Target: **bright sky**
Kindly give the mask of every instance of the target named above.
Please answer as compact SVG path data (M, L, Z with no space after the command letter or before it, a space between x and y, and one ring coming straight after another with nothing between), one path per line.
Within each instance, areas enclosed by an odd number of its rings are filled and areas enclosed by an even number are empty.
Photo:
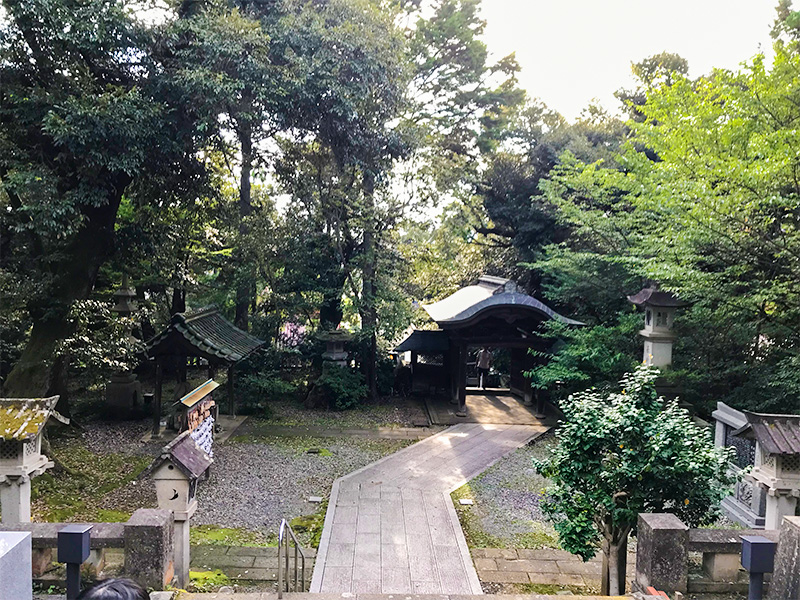
M775 15L775 0L482 0L482 14L487 23L485 41L496 59L515 51L522 70L520 81L522 87L571 120L595 97L611 112L617 112L619 105L612 93L622 87L634 87L629 64L665 50L679 54L688 60L691 78L703 75L718 67L732 69L762 50L770 54L772 42L769 34Z

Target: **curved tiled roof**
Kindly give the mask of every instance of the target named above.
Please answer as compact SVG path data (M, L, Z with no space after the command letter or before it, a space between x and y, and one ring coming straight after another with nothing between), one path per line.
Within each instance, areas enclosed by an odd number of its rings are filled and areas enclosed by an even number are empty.
M240 329L221 315L216 307L208 306L192 312L178 313L172 316L169 326L148 343L148 356L184 354L202 356L209 359L232 363L238 362L265 344L265 342Z
M433 320L441 326L458 324L470 320L480 313L490 309L505 307L514 307L518 309L533 311L546 318L553 319L572 325L583 325L583 323L563 316L559 314L539 300L523 292L511 281L494 277L482 277L477 285L473 285L462 288L441 301L428 305L422 305Z

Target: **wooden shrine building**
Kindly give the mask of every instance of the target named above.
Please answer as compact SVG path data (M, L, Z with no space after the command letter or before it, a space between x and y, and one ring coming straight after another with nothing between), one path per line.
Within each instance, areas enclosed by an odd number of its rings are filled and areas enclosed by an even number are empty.
M523 373L536 365L538 358L530 354L529 350L550 351L553 341L541 338L539 331L542 323L548 320L557 320L570 325L582 325L582 323L560 315L540 301L524 292L511 280L483 275L476 284L462 288L443 300L423 307L437 326L438 330L415 330L396 347L397 352L411 351L413 372L419 354L442 356L441 377L453 400L458 402L458 416L466 415L467 375L468 348L510 348L511 360L511 391L529 402L536 396L538 414L544 414L544 396L534 393Z
M209 379L213 378L214 370L221 367L227 368L228 376L228 411L232 416L235 412L234 392L233 388L235 364L239 362L263 346L265 342L240 329L221 315L215 306L209 306L191 312L177 313L173 315L167 328L150 340L147 345L147 355L156 360L156 391L153 406L153 437L160 436L160 422L162 406L163 360L172 357L185 363L186 357L196 357L206 359L209 367Z

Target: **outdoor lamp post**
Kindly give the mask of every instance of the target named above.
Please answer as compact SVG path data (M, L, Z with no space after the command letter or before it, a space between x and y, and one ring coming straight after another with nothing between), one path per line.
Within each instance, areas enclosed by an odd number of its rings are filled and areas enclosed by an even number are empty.
M90 537L92 525L68 525L57 532L57 556L58 562L66 563L66 600L76 600L80 592L80 568L82 564L90 555Z
M144 473L152 476L154 480L159 508L173 511L175 526L175 573L180 587L186 587L189 581L190 551L190 519L197 507L196 493L198 480L208 469L214 460L200 448L191 437L191 431L187 430L162 449L162 453Z

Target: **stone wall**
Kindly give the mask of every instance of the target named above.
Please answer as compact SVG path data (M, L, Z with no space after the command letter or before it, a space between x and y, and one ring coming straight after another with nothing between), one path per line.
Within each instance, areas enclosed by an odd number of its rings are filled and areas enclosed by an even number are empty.
M89 545L92 551L89 562L102 569L104 550L113 548L125 549L124 574L147 588L162 589L173 581L174 569L173 515L171 511L155 509L138 509L126 523L93 523ZM61 523L28 523L30 524L0 525L0 531L15 531L30 532L32 536L32 576L36 578L46 571L56 558L57 539L58 531L67 524Z

